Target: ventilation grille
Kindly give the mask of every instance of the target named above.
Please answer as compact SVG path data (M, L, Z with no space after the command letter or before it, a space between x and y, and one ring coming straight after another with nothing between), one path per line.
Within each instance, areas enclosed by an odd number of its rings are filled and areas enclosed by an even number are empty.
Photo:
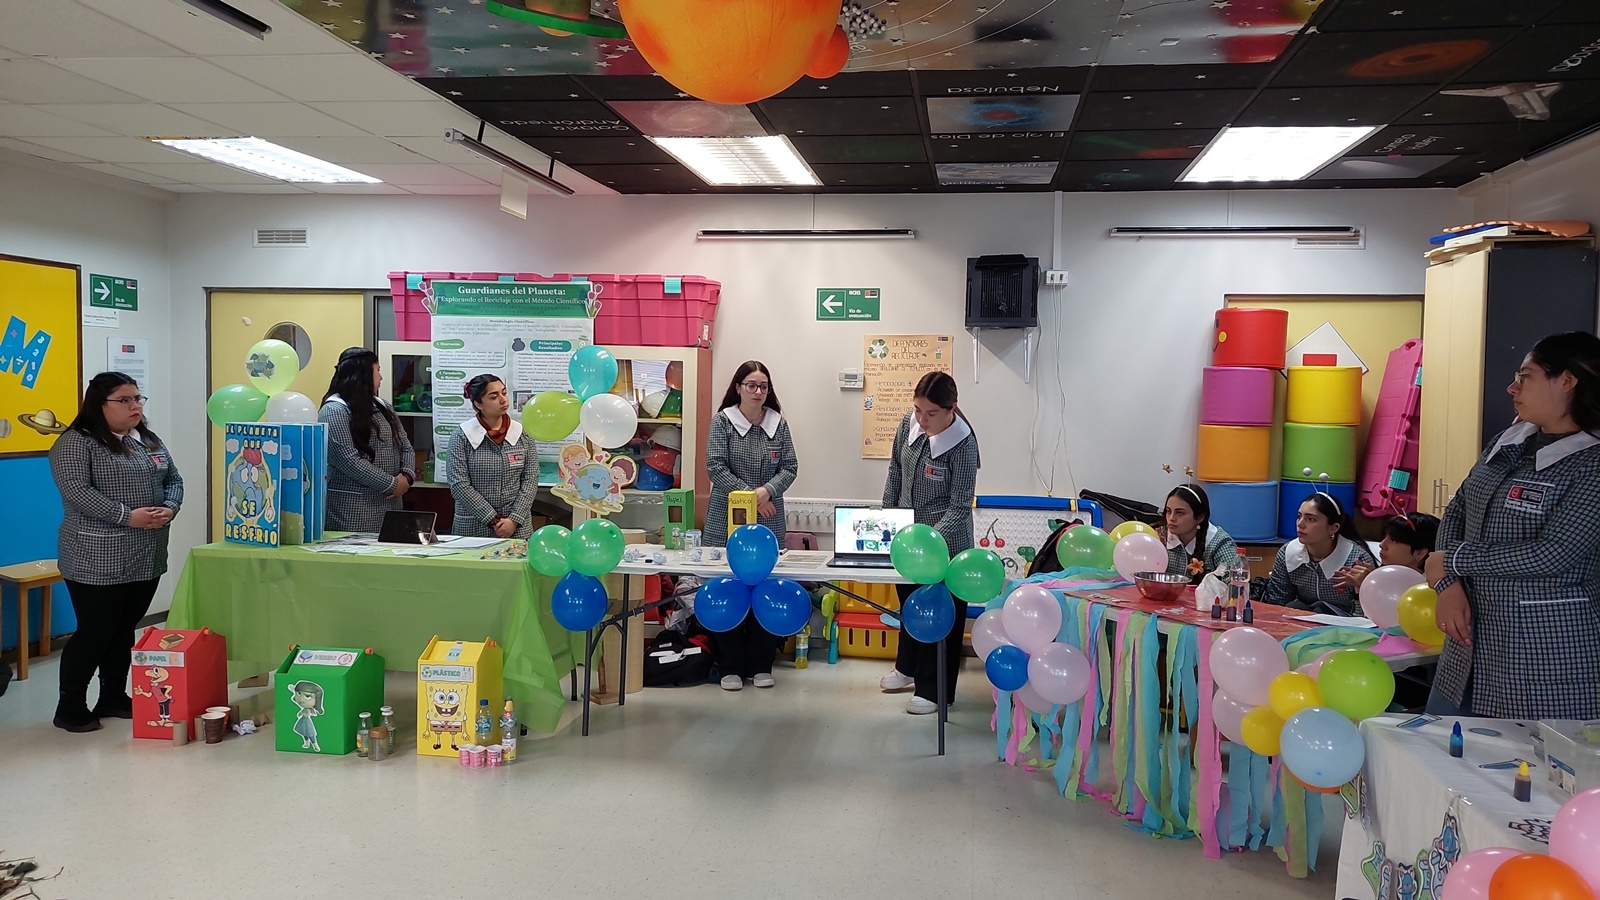
M1355 227L1348 233L1323 235L1301 236L1294 239L1294 249L1328 250L1350 249L1359 250L1365 247L1365 228Z
M308 246L307 228L261 228L254 231L254 247L303 247Z

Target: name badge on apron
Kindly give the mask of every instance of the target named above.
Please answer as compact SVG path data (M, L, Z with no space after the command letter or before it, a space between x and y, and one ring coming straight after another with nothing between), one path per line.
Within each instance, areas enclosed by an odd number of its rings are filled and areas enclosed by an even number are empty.
M150 454L153 467L158 470L165 470L168 466L168 461L166 453L162 452L154 452Z
M510 467L522 467L525 463L525 451L519 450L515 450L507 452L507 462Z
M773 449L770 453L770 459L775 461L779 459L779 451Z
M1544 510L1544 503L1552 488L1553 484L1518 480L1514 480L1506 494L1504 504L1507 509L1532 514L1542 514Z
M937 481L941 481L945 480L946 474L946 468L944 467L929 464L924 467L924 477L929 480Z

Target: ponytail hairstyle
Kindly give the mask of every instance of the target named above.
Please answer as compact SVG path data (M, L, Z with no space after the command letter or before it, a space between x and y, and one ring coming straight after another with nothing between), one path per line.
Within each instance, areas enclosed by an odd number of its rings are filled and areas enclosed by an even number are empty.
M1196 555L1204 560L1210 522L1210 508L1208 495L1203 488L1193 484L1183 484L1170 491L1166 499L1178 498L1190 506L1196 519L1199 524L1195 539Z
M959 407L957 385L953 377L946 372L932 371L925 374L916 385L914 391L914 399L925 399L945 409L953 411L971 429L976 450L978 442L975 429ZM981 469L981 455L978 465Z
M465 385L464 392L465 397L473 404L475 410L492 384L503 383L502 379L495 375L486 373L475 376Z
M327 391L322 398L323 404L336 394L350 410L350 431L353 445L361 456L372 462L376 458L372 446L372 425L375 411L386 419L393 434L399 434L400 426L395 414L375 397L376 387L373 377L373 367L379 363L377 353L362 347L352 347L341 353Z
M1345 537L1352 540L1358 540L1349 536L1355 533L1351 526L1351 522L1341 503L1331 494L1325 491L1317 490L1307 497L1305 502L1312 502L1316 508L1329 522L1330 526L1336 526L1335 542L1340 537Z

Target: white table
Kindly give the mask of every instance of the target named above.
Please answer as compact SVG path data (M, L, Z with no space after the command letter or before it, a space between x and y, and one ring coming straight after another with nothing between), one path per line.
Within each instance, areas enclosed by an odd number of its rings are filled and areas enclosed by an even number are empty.
M1364 721L1360 727L1366 746L1366 761L1358 784L1360 804L1352 816L1347 805L1342 835L1335 896L1341 900L1379 900L1390 897L1422 897L1430 886L1435 897L1451 864L1465 854L1490 847L1508 847L1531 853L1548 853L1548 826L1566 797L1547 780L1547 769L1534 755L1529 735L1536 723L1491 719L1442 719L1410 730L1396 727L1411 716L1386 715ZM1517 758L1529 760L1533 786L1531 802L1516 801L1512 792L1516 769L1483 769L1483 765ZM1447 753L1452 724L1460 720L1464 734L1464 757L1455 759ZM1498 732L1498 736L1473 733L1473 727Z

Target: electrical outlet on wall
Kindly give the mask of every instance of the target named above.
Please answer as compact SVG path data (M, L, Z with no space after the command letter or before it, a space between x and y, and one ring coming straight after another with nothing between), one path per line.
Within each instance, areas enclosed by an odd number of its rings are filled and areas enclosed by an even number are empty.
M1045 271L1045 284L1048 286L1064 286L1068 284L1068 270L1052 270Z

